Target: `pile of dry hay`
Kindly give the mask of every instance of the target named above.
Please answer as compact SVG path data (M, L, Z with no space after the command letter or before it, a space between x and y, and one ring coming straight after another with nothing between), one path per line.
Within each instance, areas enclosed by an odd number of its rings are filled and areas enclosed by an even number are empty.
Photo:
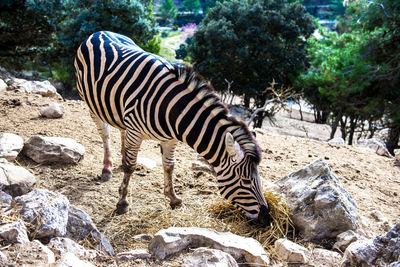
M160 230L170 227L196 227L209 228L224 232L228 231L241 236L252 237L259 241L267 251L273 252L273 242L279 238L288 237L294 238L294 228L290 217L291 213L286 202L282 197L271 192L263 192L268 203L273 220L270 226L262 228L249 222L243 214L231 204L219 196L211 196L208 201L201 201L190 204L190 207L183 205L181 208L173 210L169 208L166 201L165 208L157 210L145 209L127 214L122 216L110 217L110 221L105 228L105 233L116 250L125 250L129 248L143 248L146 244L135 243L131 237L137 234L144 233L153 234Z

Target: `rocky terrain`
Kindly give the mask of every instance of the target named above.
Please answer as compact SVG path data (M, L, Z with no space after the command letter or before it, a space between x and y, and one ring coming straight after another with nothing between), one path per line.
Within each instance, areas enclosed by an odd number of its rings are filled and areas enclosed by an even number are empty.
M34 188L50 190L66 197L70 205L86 212L91 218L96 228L109 241L118 257L96 256L98 252L84 252L85 256L73 254L78 258L96 265L115 265L119 264L136 265L180 266L186 262L190 266L187 257L195 257L196 253L203 255L211 252L200 252L191 249L194 245L181 248L185 252L159 258L149 247L158 231L172 227L193 227L212 228L220 232L230 231L230 225L214 215L210 209L214 203L221 201L214 176L206 171L196 171L191 168L197 156L191 148L183 144L178 145L174 175L177 194L184 200L183 208L171 210L163 194L163 182L161 160L158 144L152 141L144 142L139 153L139 163L129 189L130 212L117 217L113 214L118 198L118 188L122 178L119 131L113 130L114 178L107 182L101 182L98 177L101 172L103 156L101 139L84 103L79 100L64 100L47 92L36 91L27 93L22 84L0 91L0 134L11 133L19 135L25 144L32 136L71 138L84 147L84 153L74 162L39 163L21 152L15 160L14 165L23 167L36 177ZM393 228L400 220L400 168L396 159L379 155L370 148L314 140L327 140L329 127L299 121L280 114L275 125L268 125L257 133L257 139L262 149L263 158L260 167L260 173L267 191L275 188L274 182L320 159L324 161L356 204L356 211L359 217L352 239L346 246L356 239L362 239L365 247L370 246L373 238L392 229L396 235L400 229ZM294 241L299 244L290 255L297 255L294 261L305 266L321 266L330 257L325 266L336 266L342 263L355 265L351 252L344 253L345 247L332 248L333 242L306 243L303 235L287 241L283 240L271 245L277 251L288 242ZM36 263L29 260L31 253L22 254L23 247L17 249L0 234L3 240L0 250L8 258L6 262L16 265ZM273 265L284 266L292 262L284 252L277 255L267 251L265 255ZM42 106L54 103L62 105L52 118L46 118ZM56 255L54 261L59 265L68 253L60 252L52 246L48 245ZM228 249L224 249L210 241L202 244L234 256ZM10 212L0 218L3 226L13 220ZM246 257L241 254L233 261L246 264ZM83 240L79 243L89 249L97 247ZM333 249L335 254L326 257L324 248ZM139 251L140 256L132 256L131 250ZM22 255L17 260L11 249ZM393 242L400 244L399 236ZM65 233L52 234L62 237ZM1 207L10 210L6 204ZM224 254L220 257L231 259ZM143 234L150 236L143 239Z

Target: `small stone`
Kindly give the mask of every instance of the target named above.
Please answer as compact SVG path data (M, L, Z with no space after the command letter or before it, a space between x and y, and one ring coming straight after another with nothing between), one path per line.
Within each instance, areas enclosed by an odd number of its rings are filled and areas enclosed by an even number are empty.
M96 266L87 261L80 260L79 258L72 253L70 252L66 252L68 253L65 253L60 262L58 266L59 267L77 267L75 266L84 267L94 267Z
M60 118L62 117L64 113L64 109L62 105L58 103L53 102L53 103L48 104L41 106L40 111L41 116L49 118Z
M126 252L122 252L117 254L117 261L119 262L123 262L132 261L138 259L147 259L151 258L151 255L147 250L143 249L136 249Z
M340 138L334 138L328 141L328 143L333 144L333 143L335 144L339 144L344 145L345 143L344 139L339 137Z
M388 220L379 210L375 210L371 212L371 216L378 222L387 222Z
M68 238L60 237L56 237L51 239L48 245L48 247L55 251L57 256L61 258L68 252L72 253L78 257L82 259L93 259L97 257L98 256L98 252L94 250L89 250L78 244L73 240Z
M275 243L275 250L279 257L280 258L288 263L306 263L307 261L307 256L308 250L302 246L299 245L289 240L285 239L278 239Z
M197 248L192 255L184 259L183 262L182 267L190 267L194 266L199 267L236 267L239 265L234 258L229 254L220 250L206 248Z
M133 239L136 241L150 241L155 237L151 234L143 233L144 234L140 234L133 236Z
M15 134L11 133L4 133L0 135L0 158L4 158L8 160L9 162L13 162L16 158L22 149L24 145L24 143L23 139L19 136Z
M149 169L153 169L156 168L157 165L155 161L144 157L137 157L137 159L136 163L144 166Z
M310 258L308 262L311 266L339 266L341 262L342 258L342 256L337 252L319 248L315 248L312 252L310 256Z
M333 246L333 248L338 250L342 252L344 252L349 245L353 242L357 241L360 238L358 234L351 230L349 230L339 234L336 238L336 242Z
M12 164L7 162L8 163L0 163L0 188L5 192L14 197L17 196L23 195L31 191L36 182L36 177L24 168L19 166L16 166Z
M6 91L6 90L8 86L1 78L0 81L0 92L5 91Z
M11 243L16 243L23 244L28 243L30 242L27 233L27 229L23 221L19 220L16 222L4 224L0 226L0 237L5 240L6 240Z
M13 200L12 196L11 196L8 194L0 190L0 203L11 204L12 200Z

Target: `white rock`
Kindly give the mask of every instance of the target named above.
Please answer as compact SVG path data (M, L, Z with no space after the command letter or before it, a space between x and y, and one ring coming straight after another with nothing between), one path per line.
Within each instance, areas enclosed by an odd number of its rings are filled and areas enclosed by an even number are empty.
M24 92L29 93L39 94L39 95L48 97L59 96L55 87L48 81L30 81L23 79L14 78L13 81L13 86L17 87L20 90Z
M77 163L83 158L85 151L84 147L71 138L53 137L48 137L39 135L35 135L30 138L25 144L23 151L24 155L28 156L33 160L38 163L51 163L55 162L66 163Z
M279 258L287 262L288 263L306 263L307 261L307 257L308 251L306 248L291 241L286 239L279 239L277 240L276 240L274 245L276 253L278 254Z
M13 197L8 194L0 190L0 203L11 204Z
M64 113L64 109L63 105L55 102L41 106L40 111L41 116L49 118L58 118L62 117Z
M344 139L339 137L340 138L334 138L328 141L328 143L344 144L342 145L346 144L345 143Z
M170 255L175 254L189 247L193 248L198 247L208 247L221 250L232 255L234 259L244 258L248 266L252 266L269 265L269 259L260 243L254 239L242 237L228 232L221 233L211 229L192 227L173 227L158 231L149 245L149 250L152 255L159 259L163 259Z
M351 230L349 230L340 234L336 237L336 241L337 240L333 246L333 248L338 250L342 252L344 252L349 245L354 242L361 238L360 237L358 234Z
M0 81L0 92L5 91L6 91L6 90L8 86L1 78Z
M375 210L371 212L371 216L378 222L387 222L388 220L379 210Z
M25 194L31 191L36 182L36 177L27 170L22 167L16 166L10 163L0 163L0 188L5 192L13 196L17 196Z
M19 136L15 134L9 133L3 133L0 137L0 158L4 158L11 162L13 162L18 155L19 153L22 149L24 145L24 143L23 139Z
M147 250L143 249L136 249L126 252L122 252L117 254L117 261L121 263L123 262L132 261L138 259L147 259L151 258L151 255Z
M55 262L55 257L53 252L39 241L37 240L32 240L34 241L23 244L19 244L14 247L13 252L16 253L15 257L9 257L12 258L18 258L18 266L52 266Z
M68 252L66 253L65 253L60 262L58 266L59 267L78 267L76 266L83 267L94 267L96 266L87 261L80 260L79 258L72 253Z
M374 239L361 239L349 245L344 254L343 258L342 267L353 266L387 266L394 262L398 261L400 257L400 222L389 231L385 234L376 236Z
M342 256L337 252L319 248L315 248L312 252L310 256L310 258L308 262L311 266L339 266L341 262L342 258Z
M15 202L22 205L22 207L19 211L25 221L34 225L34 233L35 237L63 236L66 234L66 230L68 219L69 200L65 196L45 189L36 189L27 194L16 198L15 197Z
M95 250L90 249L90 250L86 249L71 239L62 237L56 237L51 239L48 245L48 247L54 251L55 251L56 255L61 258L68 252L72 253L81 259L93 259L97 257L99 253Z
M30 242L27 234L27 230L25 225L23 221L19 220L16 222L4 224L0 226L0 236L1 238L13 243L25 244Z
M321 158L311 164L275 182L278 187L280 193L286 195L289 207L293 214L293 221L296 228L306 241L313 241L318 242L326 238L336 238L337 235L348 230L356 230L358 221L357 206L350 194L344 189L339 180L329 166Z
M153 239L154 237L154 235L145 233L141 234L140 234L133 236L133 239L136 241L149 241Z
M94 245L96 245L98 251L104 251L108 254L112 256L115 254L113 248L105 236L99 232L99 231L88 214L84 211L73 205L70 205L68 213L67 236L75 240L81 240L86 239L89 237Z
M373 150L374 151L379 155L384 156L391 158L393 158L393 154L392 156L388 150L387 151L386 145L382 140L375 138L370 138L372 139L367 139L359 141L357 145L360 146L367 147Z
M231 255L220 250L205 248L197 248L192 255L184 259L183 262L182 267L190 267L194 266L199 267L237 267L238 265L235 259Z

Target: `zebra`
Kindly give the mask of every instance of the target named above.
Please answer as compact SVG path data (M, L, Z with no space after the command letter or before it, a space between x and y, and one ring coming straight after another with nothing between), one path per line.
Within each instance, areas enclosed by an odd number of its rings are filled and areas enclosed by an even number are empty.
M172 181L174 165L174 152L179 141L191 147L212 165L217 176L218 187L222 196L229 201L249 218L265 226L269 224L271 219L268 205L262 192L258 168L261 158L261 150L254 137L245 123L229 113L228 108L215 93L211 84L194 71L192 67L179 64L172 64L160 57L144 51L129 38L120 34L107 31L100 31L91 35L78 48L74 63L76 72L77 86L80 96L87 104L103 141L104 155L104 165L101 178L106 181L112 177L112 163L110 137L110 125L121 130L121 141L122 165L124 172L123 180L119 188L119 198L116 210L116 214L125 214L128 210L127 192L130 178L135 166L138 152L142 141L150 139L160 141L164 176L164 195L169 198L171 208L181 207L182 201L176 195Z

